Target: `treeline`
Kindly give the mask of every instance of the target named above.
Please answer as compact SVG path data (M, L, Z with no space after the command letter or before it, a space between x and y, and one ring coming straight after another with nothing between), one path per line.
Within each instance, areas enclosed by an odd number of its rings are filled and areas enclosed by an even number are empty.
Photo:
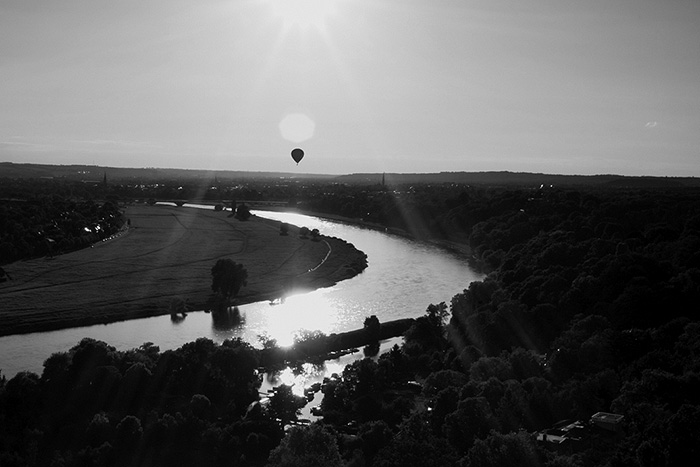
M5 264L22 259L58 254L83 248L116 234L124 223L123 215L114 202L95 202L91 200L77 200L56 195L41 195L20 201L8 201L0 203L0 264Z

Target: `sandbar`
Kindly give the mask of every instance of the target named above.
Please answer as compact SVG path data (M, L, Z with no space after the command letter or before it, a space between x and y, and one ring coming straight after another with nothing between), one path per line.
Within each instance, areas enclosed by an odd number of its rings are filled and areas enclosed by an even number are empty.
M248 272L248 282L236 298L237 304L276 299L293 290L310 290L329 286L359 274L367 266L366 255L345 240L321 235L318 241L300 238L298 226L291 226L288 236L280 236L279 222L254 216L244 222L229 216L231 211L218 211L183 207L136 205L125 208L131 226L120 235L85 249L61 255L16 262L3 266L13 279L0 284L0 336L107 323L170 313L182 303L191 311L204 310L211 298L211 268L219 258L229 258L244 265Z

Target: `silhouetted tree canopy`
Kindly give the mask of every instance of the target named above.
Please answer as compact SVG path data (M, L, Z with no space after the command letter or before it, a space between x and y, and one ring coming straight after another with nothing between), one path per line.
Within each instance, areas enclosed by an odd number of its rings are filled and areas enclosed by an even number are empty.
M236 208L236 213L235 217L239 220L243 221L247 221L252 215L248 206L243 203Z
M338 448L335 436L319 424L313 424L307 427L293 427L289 430L279 446L272 451L270 455L268 466L273 467L341 467L343 463Z
M219 259L211 269L212 281L211 287L214 292L220 294L228 301L237 296L242 286L247 285L247 271L244 266L228 258L224 259Z
M26 371L0 383L0 465L242 465L453 466L508 465L575 466L682 465L694 456L700 432L700 324L694 305L700 301L700 205L695 189L490 188L475 186L424 185L387 187L310 184L294 193L301 208L363 219L415 235L468 244L474 259L487 274L444 303L430 306L407 333L403 343L374 358L358 359L322 383L321 422L284 431L280 418L292 420L301 401L286 388L268 409L260 404L260 352L238 339L219 345L205 338L163 353L152 344L121 352L106 343L86 338L69 351L50 356L40 377ZM550 449L533 437L561 420L581 421L591 435L577 448ZM587 422L598 410L624 415L621 433L602 432ZM266 190L250 185L239 198L273 196L289 199L290 190L282 187ZM373 330L377 323L369 317L365 328ZM230 289L212 289L223 296Z

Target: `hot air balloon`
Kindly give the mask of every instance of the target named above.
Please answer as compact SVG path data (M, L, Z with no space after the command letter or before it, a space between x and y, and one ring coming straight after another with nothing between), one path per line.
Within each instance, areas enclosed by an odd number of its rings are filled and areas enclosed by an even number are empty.
M304 152L301 148L296 148L291 151L291 156L293 159L297 164L301 161L304 156Z

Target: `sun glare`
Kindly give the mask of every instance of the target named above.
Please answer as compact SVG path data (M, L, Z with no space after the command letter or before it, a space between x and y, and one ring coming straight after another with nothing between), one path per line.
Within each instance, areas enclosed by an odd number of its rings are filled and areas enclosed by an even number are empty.
M272 338L276 340L279 346L286 347L293 345L295 337L300 337L306 332L320 331L329 335L335 324L335 315L331 312L333 305L329 303L326 295L321 291L288 296L282 305L270 307L266 329L266 333Z
M312 27L321 30L325 29L327 19L335 13L338 0L267 0L274 14L282 19L285 29L289 29L295 27L299 27L305 29Z
M286 115L280 122L279 127L282 137L287 140L298 143L308 140L312 137L315 129L315 123L305 114L296 113Z

